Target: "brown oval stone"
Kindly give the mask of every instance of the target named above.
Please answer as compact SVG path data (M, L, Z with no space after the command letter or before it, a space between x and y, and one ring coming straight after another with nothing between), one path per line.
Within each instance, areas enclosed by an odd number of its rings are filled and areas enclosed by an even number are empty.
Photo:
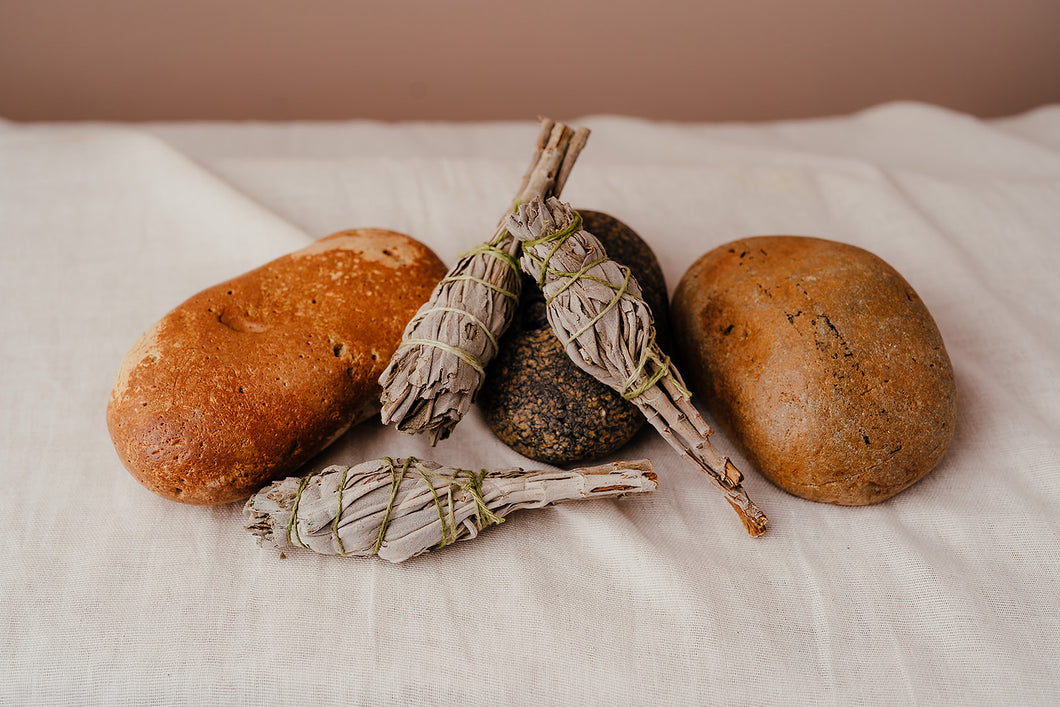
M293 471L341 435L348 427L378 410L379 378L400 340L403 329L447 269L430 249L406 235L373 228L339 232L236 278L196 294L161 319L138 340L124 358L107 409L108 428L120 459L132 474L153 492L172 500L196 504L219 504L243 499L270 480Z
M956 413L956 390L952 367L936 323L912 287L888 263L861 248L826 240L788 235L741 239L708 252L689 268L678 285L671 308L676 347L687 379L752 463L781 488L807 499L845 505L868 505L890 497L922 478L940 461L953 436Z
M500 440L525 456L543 462L557 464L592 459L617 450L631 439L646 421L637 408L618 393L578 368L569 358L547 321L544 300L534 280L524 277L523 294L517 318L501 342L500 351L487 370L487 380L477 399L488 426ZM580 210L584 228L598 238L611 258L630 267L654 314L659 344L668 349L669 333L667 291L662 269L650 247L628 226L612 216L596 211Z

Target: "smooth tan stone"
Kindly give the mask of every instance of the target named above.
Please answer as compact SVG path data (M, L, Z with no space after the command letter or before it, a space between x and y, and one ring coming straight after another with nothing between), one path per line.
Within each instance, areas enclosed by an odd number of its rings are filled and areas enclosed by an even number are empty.
M827 240L789 236L764 236L735 241L706 253L689 268L678 285L671 308L671 321L684 375L754 466L781 488L807 499L845 505L866 505L887 499L925 476L940 461L953 436L956 414L956 389L951 363L936 323L914 289L887 262L860 248Z

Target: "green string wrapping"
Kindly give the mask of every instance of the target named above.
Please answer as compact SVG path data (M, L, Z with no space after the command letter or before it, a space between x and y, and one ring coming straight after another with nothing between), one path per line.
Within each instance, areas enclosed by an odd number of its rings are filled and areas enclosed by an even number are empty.
M295 520L299 503L303 492L310 480L320 472L313 472L303 477L300 483L292 503L291 515L286 532L286 537L288 544L296 544L309 550L309 546L304 543L300 538ZM294 538L292 541L292 533Z
M469 275L457 275L444 277L440 283L449 283L463 281L474 282L494 291L518 304L521 286L521 269L516 258L498 247L507 235L507 231L502 231L493 239L459 255L461 259L480 254L491 256L506 264L515 274L515 291L511 291L479 278ZM418 345L436 348L454 355L472 367L479 375L480 383L485 377L485 364L471 353L458 347L434 339L412 338L401 341L401 348ZM499 348L497 338L487 325L473 314L461 308L445 306L434 306L418 314L413 321L418 321L424 319L434 312L449 312L467 318L484 333L493 347L495 353Z
M404 479L409 467L414 460L411 456L405 460L399 472L396 468L394 461L387 456L384 460L390 468L392 481L390 497L381 522L379 534L376 542L372 550L372 554L377 554L384 541L386 532L400 486Z
M408 472L414 468L431 493L441 524L441 539L433 548L437 549L456 542L459 538L459 528L455 512L457 503L454 490L464 491L471 496L475 504L475 526L480 531L492 524L499 524L505 521L490 510L484 497L482 487L488 470L483 469L478 472L456 468L451 474L442 474L427 468L415 457L407 457L399 467L391 457L381 459L389 469L391 480L389 499L385 509L376 541L370 554L377 555L383 544L395 506L401 485L408 476ZM310 480L321 472L313 472L302 478L293 500L286 535L289 544L309 549L299 536L297 522L297 512L302 495ZM342 499L350 468L346 466L338 490L338 507L331 525L334 539L341 555L347 554L339 533L339 526L343 510ZM439 494L436 483L440 479L446 487L444 500Z
M632 272L628 266L616 263L623 273L623 281L618 283L589 274L590 270L611 259L605 254L574 272L557 270L550 265L554 256L570 237L582 230L583 220L578 211L572 211L573 217L570 223L560 230L523 243L523 255L539 266L538 286L543 288L549 274L567 280L546 299L546 305L551 305L553 301L581 280L591 280L614 290L614 295L605 308L599 312L567 339L563 344L564 349L586 332L595 327L598 322L618 305L624 295L634 296L629 289ZM671 370L670 361L655 345L656 332L653 325L649 333L649 338L638 360L637 367L618 391L624 399L631 401L641 396L664 378L668 379L686 399L691 398L691 393L676 377ZM531 252L527 248L552 243L552 245L544 259ZM654 364L654 370L638 386L638 382L649 367L649 363Z
M339 533L339 523L343 507L343 493L347 478L349 473L350 467L345 467L342 478L338 486L337 501L337 509L332 527L332 531L339 550L340 555L345 556L346 552Z
M473 498L476 508L476 528L481 531L489 525L502 523L504 519L493 513L488 507L482 492L482 485L488 471L483 469L478 472L456 468L452 474L441 474L426 467L416 457L408 457L398 472L394 461L389 458L383 458L391 469L392 483L390 499L382 520L377 541L371 553L376 555L382 546L399 489L410 467L414 467L430 491L441 522L441 540L433 547L437 549L458 541L458 526L455 516L456 500L453 493L454 488L465 491ZM435 480L445 481L447 502L444 507L437 491ZM465 475L467 479L461 480L460 475Z

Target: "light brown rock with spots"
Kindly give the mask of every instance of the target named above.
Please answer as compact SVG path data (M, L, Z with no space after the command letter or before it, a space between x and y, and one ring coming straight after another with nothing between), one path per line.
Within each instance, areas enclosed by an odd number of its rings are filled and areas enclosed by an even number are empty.
M753 464L779 487L807 499L845 505L866 505L887 499L919 480L937 465L952 440L956 414L956 389L951 363L934 319L911 286L887 262L860 248L827 240L789 236L765 236L734 241L702 256L684 275L675 292L671 312L675 344L692 387Z
M287 475L341 436L351 425L376 413L380 391L377 381L399 341L404 327L447 270L432 250L408 236L386 230L362 229L336 233L236 278L200 292L177 307L142 335L123 359L107 409L107 422L117 453L130 472L152 491L166 498L191 504L220 504L244 499L273 478Z

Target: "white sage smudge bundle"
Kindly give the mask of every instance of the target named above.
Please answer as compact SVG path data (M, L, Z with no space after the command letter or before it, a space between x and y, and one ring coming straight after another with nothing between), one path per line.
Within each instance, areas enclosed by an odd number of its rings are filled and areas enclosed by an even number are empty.
M363 557L374 556L396 563L461 540L474 538L488 525L501 523L506 515L517 509L537 508L565 501L651 493L658 485L650 461L623 462L571 471L530 471L519 469L473 472L411 457L403 459L382 458L353 466L332 466L302 478L292 477L275 482L252 497L245 506L246 528L262 543L283 550L298 546L323 554Z
M516 257L520 244L508 234L502 221L491 240L462 255L407 326L400 344L382 376L381 415L384 424L395 424L399 430L410 433L430 433L432 445L446 438L469 409L485 377L485 366L497 355L499 339L511 322L519 302L521 273ZM589 131L543 119L533 160L515 200L515 205L537 198L559 195L579 154L588 139Z
M581 228L581 217L556 198L523 203L507 220L508 231L522 242L522 268L539 282L546 299L548 320L574 364L636 404L661 435L680 454L708 476L725 495L752 537L763 533L768 519L742 489L742 473L706 439L713 433L694 405L677 369L656 344L653 317L629 268L609 259L599 240Z

